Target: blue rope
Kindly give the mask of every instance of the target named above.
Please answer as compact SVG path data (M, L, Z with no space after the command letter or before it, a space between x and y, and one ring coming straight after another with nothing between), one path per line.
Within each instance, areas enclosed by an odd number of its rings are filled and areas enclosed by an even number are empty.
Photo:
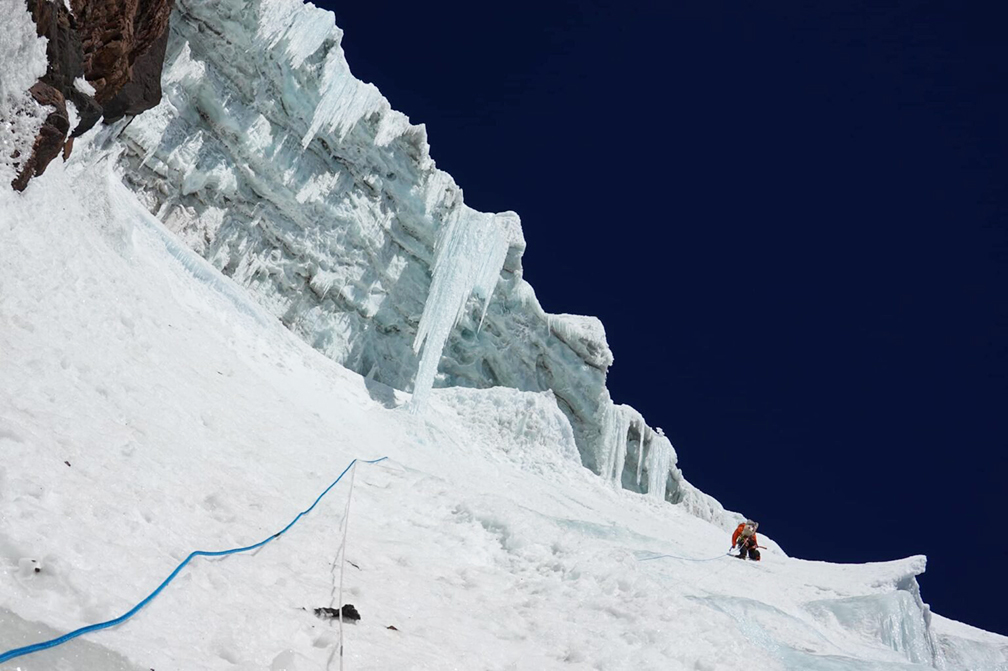
M286 532L305 515L312 511L324 496L335 486L359 459L354 459L334 481L323 491L309 508L301 512L283 529L262 541L253 545L221 551L207 551L199 550L191 552L155 590L131 609L119 617L100 623L86 626L50 640L19 648L9 650L0 655L0 663L19 657L57 646L88 633L116 626L129 619L154 599L180 572L196 556L213 557L223 556L255 550L278 538ZM368 464L375 464L388 459L383 457L379 459L361 462Z
M710 558L698 559L681 557L669 554L664 554L643 558L638 558L638 561L647 561L666 558L671 558L683 561L698 562L706 562L718 560L726 556L732 556L730 550L724 554Z

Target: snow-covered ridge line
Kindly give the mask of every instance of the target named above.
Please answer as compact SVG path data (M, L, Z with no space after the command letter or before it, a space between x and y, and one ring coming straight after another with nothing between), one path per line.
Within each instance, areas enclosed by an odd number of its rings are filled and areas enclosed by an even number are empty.
M612 356L597 318L546 314L522 276L521 258L525 245L517 215L496 215L494 220L510 229L507 245L489 245L487 268L502 267L494 283L484 276L473 286L483 305L458 295L447 302L463 301L459 325L444 336L443 357L423 367L412 345L429 332L428 298L439 295L434 251L456 220L472 226L489 217L465 207L461 188L432 161L425 128L395 110L373 85L358 81L350 72L333 15L297 0L257 0L253 2L180 0L176 5L165 62L162 105L137 118L121 133L118 166L125 182L152 213L220 271L248 289L265 308L316 349L349 368L398 389L412 389L421 370L420 391L427 385L481 387L500 385L528 391L550 390L572 426L583 464L619 485L680 503L699 516L726 526L736 517L683 479L674 449L661 432L648 426L636 412L615 407L604 384ZM635 416L624 427L623 412Z

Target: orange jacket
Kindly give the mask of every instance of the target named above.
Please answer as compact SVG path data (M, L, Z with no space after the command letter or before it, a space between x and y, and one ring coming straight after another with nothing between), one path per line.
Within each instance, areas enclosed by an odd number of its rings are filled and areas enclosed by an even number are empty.
M737 527L732 536L732 543L733 547L737 545L738 539L741 535L746 524L742 523ZM758 541L755 531L751 537L753 545L758 545Z

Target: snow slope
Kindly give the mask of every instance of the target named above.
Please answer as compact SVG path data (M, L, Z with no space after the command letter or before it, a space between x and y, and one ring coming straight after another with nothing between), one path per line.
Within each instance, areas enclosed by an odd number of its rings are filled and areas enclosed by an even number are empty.
M344 628L346 669L591 669L883 671L935 668L1008 669L1008 640L932 616L920 600L915 577L924 570L924 557L871 565L834 565L788 558L771 541L761 564L723 557L729 542L725 530L660 499L623 490L581 466L573 429L549 392L435 388L422 415L405 411L408 395L349 371L306 345L242 289L180 243L120 182L114 157L91 163L76 155L65 167L57 162L23 193L0 196L0 651L120 614L153 589L191 549L221 549L259 541L282 527L317 496L354 457L390 459L356 469L349 518L344 517L351 482L345 480L289 533L253 554L195 561L148 607L124 625L0 666L5 670L338 669L338 627L315 618L310 609L337 604L341 526L347 522L344 600L357 606L363 619Z

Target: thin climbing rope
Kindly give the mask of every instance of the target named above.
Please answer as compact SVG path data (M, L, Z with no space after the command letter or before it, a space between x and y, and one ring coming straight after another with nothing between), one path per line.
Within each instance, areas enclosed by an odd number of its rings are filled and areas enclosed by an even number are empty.
M346 543L349 521L349 517L356 471L355 465L351 477L346 507L343 520L343 531L340 549L340 563L339 596L338 603L336 607L339 608L339 641L340 671L343 671L344 659L343 616L343 581L345 565Z
M682 561L701 562L706 562L718 560L726 556L731 556L731 549L728 552L711 558L689 558L668 554L664 554L643 558L638 558L637 561L648 561L667 558L677 559Z
M344 476L359 461L355 458L334 481L319 495L311 506L300 513L283 529L258 543L248 546L219 551L207 551L199 550L191 552L153 592L124 614L111 620L83 627L53 639L19 648L12 649L0 654L0 663L19 657L55 647L88 633L117 626L132 617L155 598L181 571L192 559L199 556L210 557L217 557L251 551L260 548L284 534L305 515L312 511L321 500ZM387 460L387 456L372 460L365 460L361 463L374 464Z

